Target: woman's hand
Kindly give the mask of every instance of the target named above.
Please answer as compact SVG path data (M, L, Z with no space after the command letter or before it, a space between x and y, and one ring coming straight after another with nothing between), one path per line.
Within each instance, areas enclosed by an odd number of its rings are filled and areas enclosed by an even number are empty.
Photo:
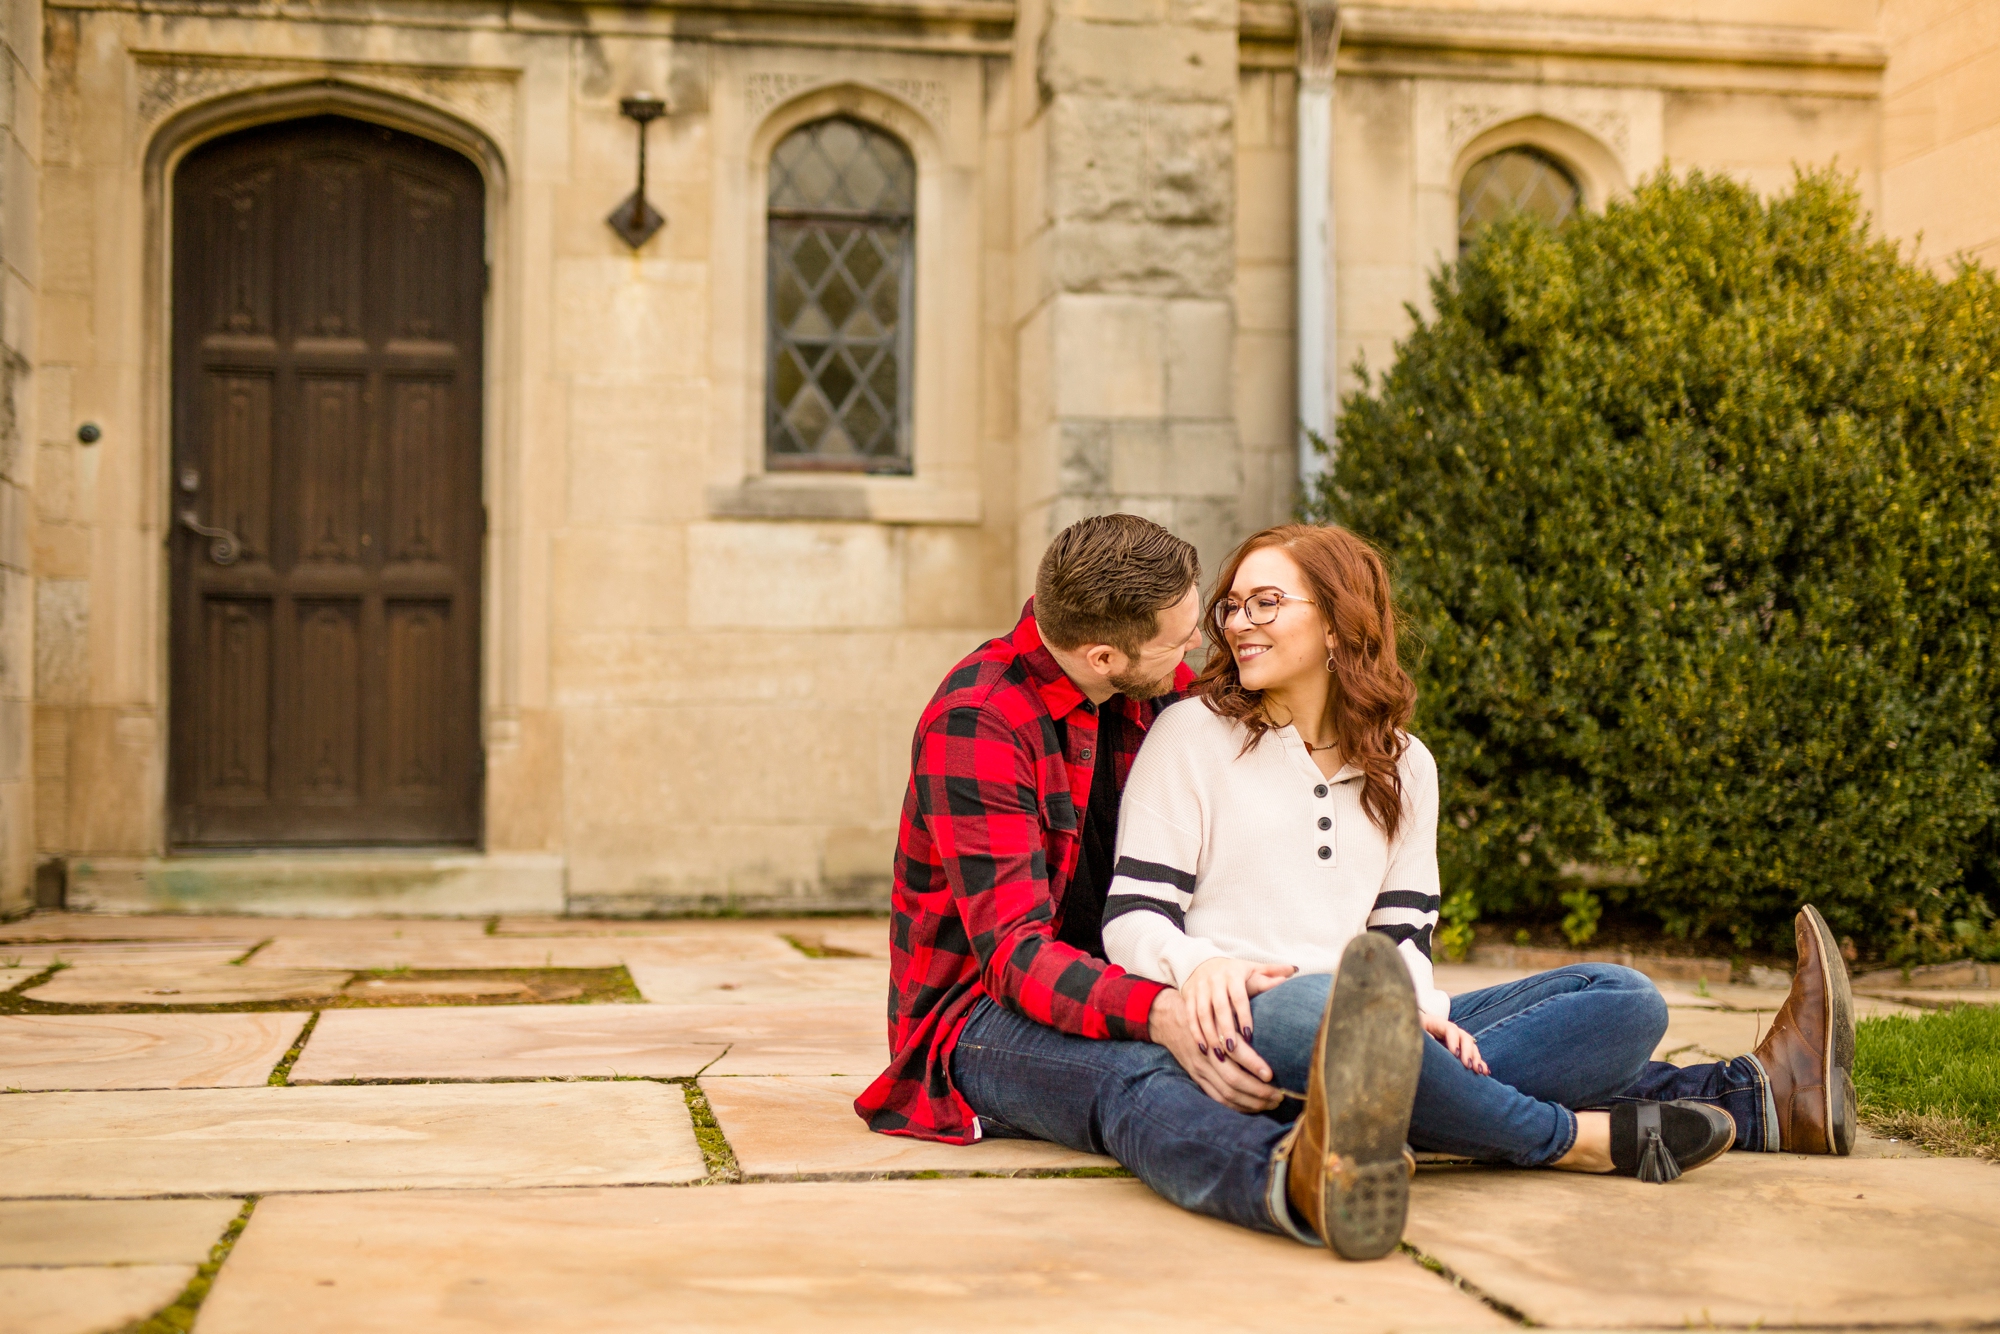
M1490 1068L1481 1056L1476 1043L1471 1035L1447 1019L1424 1014L1422 1020L1424 1030L1443 1045L1468 1069L1480 1075L1490 1075Z
M1291 977L1298 970L1292 965L1261 964L1227 957L1214 957L1200 964L1181 982L1179 997L1187 1027L1194 1032L1204 1054L1221 1063L1239 1047L1239 1037L1246 1046L1253 1036L1250 998Z

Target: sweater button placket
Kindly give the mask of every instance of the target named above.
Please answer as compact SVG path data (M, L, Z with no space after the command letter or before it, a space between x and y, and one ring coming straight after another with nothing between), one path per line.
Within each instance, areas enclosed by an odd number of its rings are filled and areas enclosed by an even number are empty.
M1332 857L1332 847L1328 844L1321 844L1317 847L1316 856L1322 862L1329 862ZM1315 798L1322 801L1328 798L1331 789L1326 783L1315 784L1313 792ZM1331 827L1331 818L1322 814L1315 822L1319 831L1328 831Z

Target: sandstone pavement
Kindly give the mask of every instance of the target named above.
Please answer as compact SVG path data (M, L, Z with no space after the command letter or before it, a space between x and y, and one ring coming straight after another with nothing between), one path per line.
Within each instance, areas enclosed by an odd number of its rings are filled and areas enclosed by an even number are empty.
M39 980L0 1022L0 1125L0 1331L89 1334L139 1320L178 1299L247 1204L250 1216L201 1307L195 1334L402 1328L444 1331L884 1328L1482 1330L1529 1322L1569 1330L1971 1325L2000 1312L2000 1178L1988 1164L1934 1158L1868 1135L1848 1161L1739 1153L1671 1187L1427 1162L1414 1182L1408 1252L1362 1266L1175 1210L1105 1159L1034 1141L992 1139L961 1148L869 1133L851 1105L885 1060L886 925L871 919L684 921L109 918L45 913L0 928L1 989ZM1733 1056L1754 1047L1784 994L1769 988L1665 983L1670 1025L1658 1055L1684 1063ZM642 1002L526 1004L489 970L625 968ZM1517 979L1520 969L1440 965L1439 983L1454 994ZM137 985L216 975L195 1011ZM287 987L318 974L323 991L286 1005ZM352 997L389 991L399 1004L351 1009ZM1895 997L1873 996L1868 1012L1916 1013Z

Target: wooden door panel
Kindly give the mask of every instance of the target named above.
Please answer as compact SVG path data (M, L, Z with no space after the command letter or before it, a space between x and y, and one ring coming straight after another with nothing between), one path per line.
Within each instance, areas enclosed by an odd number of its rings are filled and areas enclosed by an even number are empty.
M392 800L403 802L432 800L447 780L451 742L443 706L451 694L450 607L442 602L390 602L387 609L386 693L390 722L385 731L386 788Z
M204 702L208 725L201 749L201 797L208 802L227 806L264 805L270 798L271 606L267 600L210 599L204 607L203 646L211 665Z
M452 470L450 427L455 415L448 381L429 378L394 378L389 381L386 432L389 479L383 560L401 563L430 564L449 563L463 543L451 530L453 499L450 493Z
M177 525L173 534L170 834L175 845L473 843L479 832L480 367L484 293L483 184L467 160L412 136L332 116L244 131L191 152L176 177L173 512L234 533L244 550L230 565L216 564L210 542Z
M298 502L297 532L300 538L296 559L303 563L362 564L364 536L362 514L368 424L364 408L364 383L360 375L306 375L299 376L295 425L297 448L296 494Z
M296 785L299 802L312 806L354 806L362 799L361 712L361 606L358 600L301 600L297 605L296 638L297 665L291 731L284 750L295 771L288 776Z
M182 227L199 230L212 271L203 287L178 294L175 319L201 318L205 334L271 337L276 327L275 281L278 173L274 165L252 165L203 189L180 192Z
M461 201L432 183L407 173L390 174L391 214L387 240L393 304L391 327L393 338L418 343L449 342L461 336L466 324L462 306L468 295L451 280L450 256L454 238L465 225Z
M208 467L203 490L208 500L207 514L210 525L228 529L244 543L241 561L267 563L270 553L271 454L273 430L273 377L269 371L246 373L218 370L208 378L210 431L205 445Z
M292 222L292 257L298 266L296 284L287 287L290 332L296 340L363 338L364 285L367 273L365 246L372 212L367 197L370 172L358 155L315 154L301 160L296 176L300 198Z

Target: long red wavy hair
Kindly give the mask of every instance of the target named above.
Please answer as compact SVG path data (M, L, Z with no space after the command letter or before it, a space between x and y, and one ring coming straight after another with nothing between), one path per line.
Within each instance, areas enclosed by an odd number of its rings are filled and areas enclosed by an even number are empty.
M1371 545L1342 527L1289 524L1264 529L1245 540L1225 561L1205 612L1203 626L1213 635L1215 608L1227 597L1242 561L1252 552L1269 547L1282 547L1297 565L1316 610L1331 629L1338 647L1329 655L1333 680L1328 703L1341 756L1364 773L1363 807L1388 839L1394 840L1403 816L1404 796L1397 766L1409 743L1405 728L1413 714L1416 695L1414 682L1398 661L1395 608L1385 561ZM1262 693L1243 688L1232 651L1225 641L1217 643L1193 688L1216 714L1243 724L1249 733L1244 750L1253 749L1274 726L1264 711Z

